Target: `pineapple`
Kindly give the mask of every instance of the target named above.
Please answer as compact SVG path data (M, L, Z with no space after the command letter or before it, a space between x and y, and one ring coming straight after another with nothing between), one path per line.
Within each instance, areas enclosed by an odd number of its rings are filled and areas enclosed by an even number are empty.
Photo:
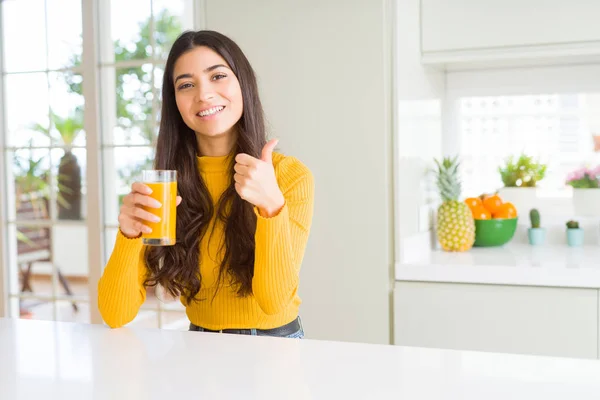
M443 204L438 208L437 219L437 237L444 251L457 251L461 252L469 250L473 245L475 238L475 227L472 213L467 204L459 200L461 189L461 185L458 174L458 170L459 164L458 157L451 158L445 157L440 164L439 160L435 160L437 167L437 184Z

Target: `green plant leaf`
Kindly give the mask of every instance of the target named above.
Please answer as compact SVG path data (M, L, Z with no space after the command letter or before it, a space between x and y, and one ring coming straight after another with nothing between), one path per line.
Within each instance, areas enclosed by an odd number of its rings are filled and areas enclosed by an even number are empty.
M511 155L505 159L504 165L498 166L498 172L500 173L501 179L505 187L535 187L539 181L543 180L546 174L547 166L534 159L533 157L525 154L521 154L515 163L515 157Z
M38 247L34 242L29 239L26 235L21 232L22 231L17 230L16 234L17 238L17 241L20 241L27 244L28 246L33 247Z

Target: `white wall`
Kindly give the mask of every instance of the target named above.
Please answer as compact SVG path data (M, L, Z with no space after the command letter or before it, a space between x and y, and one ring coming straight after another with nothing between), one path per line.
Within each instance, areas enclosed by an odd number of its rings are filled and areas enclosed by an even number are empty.
M260 1L208 0L206 4L206 27L227 34L241 46L258 74L262 98L273 134L280 138L281 152L299 157L313 171L316 182L316 199L313 226L301 276L302 318L309 338L382 343L390 343L390 307L392 274L391 147L391 112L390 51L387 0L264 0Z
M493 95L497 96L524 95L535 93L561 93L584 92L600 92L600 63L595 64L575 65L550 65L522 68L496 68L458 71L451 71L447 73L447 87L448 95L452 98L463 96L486 96Z
M406 244L411 243L408 247L414 248L412 238L419 235L426 239L431 225L430 205L435 198L435 194L429 192L425 177L434 157L439 157L442 152L442 126L444 113L445 79L444 73L421 64L420 37L419 0L397 0L396 27L396 53L395 68L396 72L395 93L397 102L396 137L395 147L397 164L395 182L396 192L396 227L398 234L396 257L400 262L408 250Z

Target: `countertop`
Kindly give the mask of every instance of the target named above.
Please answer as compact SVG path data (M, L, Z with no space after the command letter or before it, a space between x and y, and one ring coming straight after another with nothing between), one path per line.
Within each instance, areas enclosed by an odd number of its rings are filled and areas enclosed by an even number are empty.
M447 252L440 250L422 251L409 262L397 263L395 267L395 276L397 281L411 281L487 284L586 288L600 289L600 246L590 245L579 247L572 247L562 244L535 246L514 243L499 247L474 247L470 251L462 253Z
M0 398L9 400L36 399L58 400L105 399L147 400L152 399L393 399L462 399L466 400L521 399L597 399L600 393L600 361L541 357L335 342L127 328L113 330L101 325L94 325L10 319L0 319Z

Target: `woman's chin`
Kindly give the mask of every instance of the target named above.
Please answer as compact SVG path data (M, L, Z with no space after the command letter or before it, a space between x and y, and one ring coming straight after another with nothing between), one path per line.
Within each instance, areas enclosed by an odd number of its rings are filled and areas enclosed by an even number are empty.
M195 130L197 136L205 138L220 138L225 137L233 133L232 127L224 128L215 127L211 129L202 128Z

